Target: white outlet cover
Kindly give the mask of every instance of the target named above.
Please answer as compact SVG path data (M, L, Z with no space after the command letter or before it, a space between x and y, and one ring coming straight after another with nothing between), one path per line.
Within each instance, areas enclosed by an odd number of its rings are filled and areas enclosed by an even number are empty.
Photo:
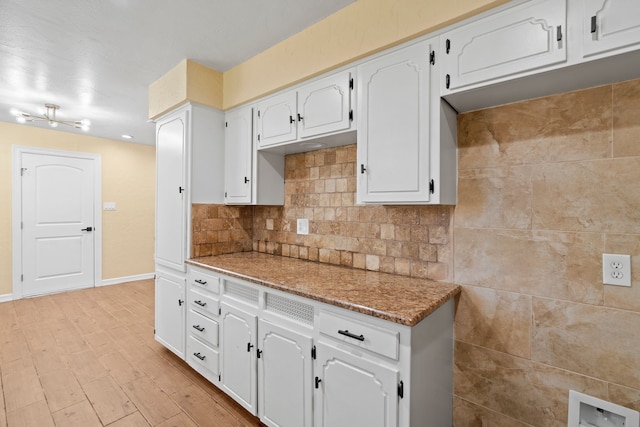
M104 202L103 207L104 210L107 211L115 211L116 209L116 202Z
M630 255L612 254L603 254L603 262L602 266L603 276L603 283L609 285L624 286L631 287L631 259Z
M297 222L297 234L304 235L308 235L309 233L309 220L307 219L298 219Z

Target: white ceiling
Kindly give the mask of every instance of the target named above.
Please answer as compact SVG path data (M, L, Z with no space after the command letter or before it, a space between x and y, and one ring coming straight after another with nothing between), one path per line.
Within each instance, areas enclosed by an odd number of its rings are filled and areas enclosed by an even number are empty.
M35 114L46 102L60 105L57 115L59 120L77 120L84 118L91 120L91 135L121 140L121 134L134 135L133 142L154 145L154 125L148 122L148 86L186 58L220 71L225 71L274 45L356 0L0 0L0 121L16 122L9 110L13 107ZM57 130L83 133L70 127L59 126ZM44 123L32 123L23 126L48 126Z

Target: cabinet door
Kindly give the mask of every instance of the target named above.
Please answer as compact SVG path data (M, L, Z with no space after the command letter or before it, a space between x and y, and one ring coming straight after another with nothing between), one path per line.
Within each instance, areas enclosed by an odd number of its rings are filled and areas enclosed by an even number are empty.
M175 117L158 125L157 133L156 164L156 246L155 254L156 263L180 271L186 271L184 263L186 246L186 227L185 172L185 132L188 112L183 112Z
M566 4L564 0L546 0L526 3L491 15L442 35L442 56L443 94L477 83L485 82L544 67L566 61Z
M429 60L430 44L422 42L377 58L360 66L358 70L358 175L358 202L394 203L425 202L429 200L429 134L430 64Z
M351 122L350 118L351 82L350 72L343 72L319 80L298 89L298 130L300 138L304 138L337 131L349 129Z
M222 337L221 347L222 359L221 379L223 389L241 405L254 415L257 415L257 379L256 350L257 316L246 312L223 302L221 305L222 311L221 315Z
M236 203L245 204L251 204L252 158L252 117L253 111L250 107L226 114L225 121L225 203L232 204Z
M297 114L296 91L289 91L265 100L257 105L257 124L258 128L257 133L258 146L263 147L294 140L297 138Z
M259 415L262 422L271 427L312 427L312 368L311 351L312 341L311 337L303 335L286 328L281 327L267 321L259 319L259 336L258 345L259 349L258 376Z
M381 427L394 427L398 425L398 371L389 368L340 350L321 342L317 344L318 368L316 383L318 388L315 395L319 401L315 406L316 410L316 421L318 426Z
M185 307L185 278L159 271L156 273L155 290L155 339L184 360L185 348L185 318L186 314Z
M640 3L636 0L585 0L582 17L583 37L583 53L585 57L596 54L628 47L640 44Z

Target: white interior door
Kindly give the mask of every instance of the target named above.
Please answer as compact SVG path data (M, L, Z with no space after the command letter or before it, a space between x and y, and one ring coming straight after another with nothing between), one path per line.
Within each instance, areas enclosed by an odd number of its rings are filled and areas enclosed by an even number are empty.
M59 292L67 290L91 287L95 285L94 264L95 238L95 173L96 163L94 159L30 153L24 152L21 157L22 243L22 296L29 296Z

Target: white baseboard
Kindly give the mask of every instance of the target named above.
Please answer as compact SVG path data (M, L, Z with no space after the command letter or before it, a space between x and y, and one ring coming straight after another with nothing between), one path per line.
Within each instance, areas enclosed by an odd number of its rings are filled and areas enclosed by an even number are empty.
M103 286L107 286L112 285L141 280L152 279L155 277L155 273L148 273L146 274L142 274L122 277L110 279L103 279L101 284L96 284L96 287Z
M2 294L4 295L0 295L0 303L5 302L13 301L13 294Z

